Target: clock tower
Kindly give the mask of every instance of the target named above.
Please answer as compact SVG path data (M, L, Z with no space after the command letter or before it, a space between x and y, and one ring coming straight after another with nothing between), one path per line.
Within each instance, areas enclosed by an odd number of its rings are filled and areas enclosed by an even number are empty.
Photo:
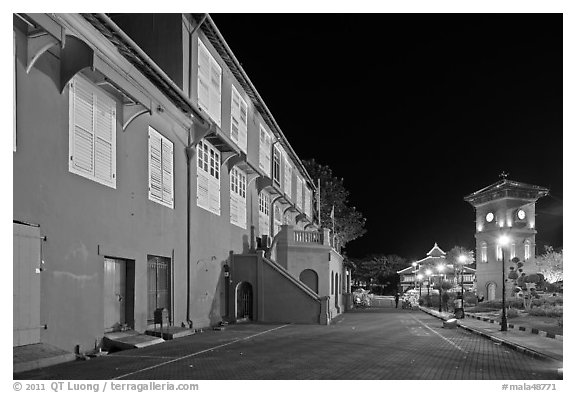
M534 261L536 228L535 221L536 216L535 205L538 199L548 194L549 190L545 188L507 179L508 174L502 173L499 181L468 195L464 199L474 207L476 212L476 261L477 293L479 297L488 300L501 299L502 289L502 265L503 255L506 262L505 270L506 280L509 270L510 260L515 257L524 262L523 273L530 274L537 273ZM504 234L508 236L509 244L501 246L498 241L499 237ZM511 295L511 282L506 287L507 296Z

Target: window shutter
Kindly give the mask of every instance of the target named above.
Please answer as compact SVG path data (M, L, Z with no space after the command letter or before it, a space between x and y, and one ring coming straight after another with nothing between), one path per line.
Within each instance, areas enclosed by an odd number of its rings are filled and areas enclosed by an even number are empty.
M248 112L247 103L241 99L240 102L240 133L239 137L240 149L241 147L246 154L247 152L247 134L248 120L247 122Z
M263 170L266 175L271 176L271 137L262 125L260 125L260 138L259 167Z
M172 208L174 207L174 190L173 163L173 143L165 138L163 138L162 143L162 199L164 203L168 206Z
M233 85L232 87L231 108L231 130L230 132L231 138L238 146L239 144L240 122L240 97Z
M151 128L149 128L149 198L154 201L163 202L162 193L162 141L159 134Z
M211 59L210 63L211 67L210 78L210 112L218 126L221 126L221 82L222 72L221 68L215 60Z
M69 146L70 156L69 167L70 171L105 185L116 188L116 164L115 160L116 148L116 101L81 77L75 77L70 86L70 125Z
M303 184L301 183L303 182L299 175L298 177L297 175L297 181L296 185L297 189L296 196L296 203L298 208L303 209L303 204L302 197L303 199L302 190L303 192L302 188Z
M115 102L101 94L96 95L95 132L95 177L108 184L116 185L115 162L115 126L116 128Z
M73 125L73 132L71 144L72 150L71 155L70 170L83 173L90 176L93 175L94 167L94 129L93 131L94 121L93 117L94 102L93 95L86 84L82 83L80 79L75 79L72 84L72 89L71 105L73 108L73 119L71 120Z
M210 56L207 50L199 39L198 52L198 100L199 106L207 112L210 113L209 109L210 101Z
M210 210L215 214L220 215L220 154L215 148L211 147L210 152L210 174L209 181Z
M286 158L284 167L284 192L288 197L291 201L292 197L292 167L286 156Z
M266 235L270 236L270 218L269 214L270 202L270 198L268 194L264 191L262 191L259 196L259 232L261 236Z

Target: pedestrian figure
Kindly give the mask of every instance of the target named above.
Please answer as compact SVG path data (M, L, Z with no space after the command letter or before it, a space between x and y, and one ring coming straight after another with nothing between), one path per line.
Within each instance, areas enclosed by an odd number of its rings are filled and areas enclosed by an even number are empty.
M395 296L395 307L398 308L399 298L399 293L396 293Z

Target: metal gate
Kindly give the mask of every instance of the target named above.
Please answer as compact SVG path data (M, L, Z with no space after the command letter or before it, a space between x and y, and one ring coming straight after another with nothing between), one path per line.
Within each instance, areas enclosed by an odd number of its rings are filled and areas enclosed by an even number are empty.
M253 297L252 285L246 282L241 282L243 283L238 284L236 296L237 296L237 312L236 317L239 319L245 318L252 319L253 317L252 309Z
M171 308L170 284L171 280L170 258L154 256L149 255L148 258L148 318L148 323L154 323L154 311L158 308L166 308L169 313L169 319L171 320L170 312Z

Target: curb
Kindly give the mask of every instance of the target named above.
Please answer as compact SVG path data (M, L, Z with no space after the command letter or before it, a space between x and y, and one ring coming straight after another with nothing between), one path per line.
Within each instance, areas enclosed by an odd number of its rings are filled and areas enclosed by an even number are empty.
M458 323L457 326L473 333L489 339L494 342L534 358L545 360L549 360L558 361L558 359L548 355L539 352L526 347L519 344L513 343L507 341L496 337L477 329L467 326ZM446 318L438 314L432 310L421 308L419 309L426 313L442 320L446 320ZM487 317L486 320L490 320Z
M533 328L529 328L527 327L514 325L509 323L507 328L516 329L522 331L529 332L533 334L536 334L543 337L554 339L561 341L563 341L563 335L559 335L550 333L545 331ZM473 314L469 313L464 313L467 317L492 323L499 323L491 318L477 316Z

